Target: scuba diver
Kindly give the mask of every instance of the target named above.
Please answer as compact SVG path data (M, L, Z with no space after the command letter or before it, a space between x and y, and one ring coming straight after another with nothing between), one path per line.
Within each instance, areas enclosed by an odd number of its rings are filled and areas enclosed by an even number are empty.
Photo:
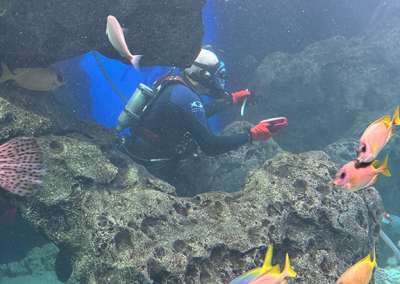
M265 141L276 135L285 124L280 127L273 127L269 121L261 122L244 133L228 136L217 136L213 132L207 119L231 106L241 106L245 99L249 105L257 103L257 94L246 90L230 94L225 91L226 68L224 62L220 61L215 53L203 47L191 67L180 71L176 75L172 75L173 71L157 80L151 90L146 91L147 86L140 84L138 89L146 96L152 97L151 103L140 105L137 109L142 113L137 116L128 111L129 107L133 107L133 103L128 102L127 106L120 116L118 130L120 132L129 125L120 126L123 121L120 117L136 116L135 123L129 124L131 136L125 135L119 146L126 153L136 162L145 166L150 173L173 184L174 175L181 161L191 156L195 156L199 148L207 155L218 155L228 152L253 141ZM205 104L202 95L205 95L218 100Z
M389 213L384 212L384 216L382 220L383 223L388 225L388 227L390 231L400 235L400 217L393 215L387 214Z

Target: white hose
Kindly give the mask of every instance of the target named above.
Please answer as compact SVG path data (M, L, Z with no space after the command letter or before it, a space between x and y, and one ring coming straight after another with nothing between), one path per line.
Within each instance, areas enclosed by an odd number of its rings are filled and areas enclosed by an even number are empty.
M394 255L400 265L400 252L397 248L397 247L392 241L384 232L383 230L380 230L380 236L392 250L394 253Z

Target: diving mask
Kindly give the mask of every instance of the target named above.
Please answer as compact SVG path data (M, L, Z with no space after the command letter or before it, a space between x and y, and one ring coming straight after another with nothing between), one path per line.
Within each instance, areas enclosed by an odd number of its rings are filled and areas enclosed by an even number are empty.
M214 66L208 66L200 63L194 62L194 66L195 65L201 68L202 68L199 75L200 75L198 80L200 84L209 89L212 90L218 89L219 90L224 90L225 88L225 81L227 73L226 71L225 64L225 63L221 61Z

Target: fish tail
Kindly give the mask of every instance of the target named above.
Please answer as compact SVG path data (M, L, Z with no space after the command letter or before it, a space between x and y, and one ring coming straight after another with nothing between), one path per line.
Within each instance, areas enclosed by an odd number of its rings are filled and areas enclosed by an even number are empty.
M387 167L388 159L389 154L388 156L387 154L384 160L379 168L379 169L383 175L387 176L388 177L392 176L391 175L391 174Z
M135 69L139 72L140 72L140 67L139 62L142 56L143 55L135 55L131 57L130 60L131 63Z
M273 252L273 245L271 242L270 246L269 246L266 254L264 263L261 269L261 273L264 273L268 271L272 267L271 264Z
M1 77L0 78L0 84L8 80L13 79L13 75L14 76L9 69L3 62L2 64L2 70L3 72Z
M395 125L400 125L399 110L399 106L397 106L395 113L393 117L393 119L392 124Z
M287 276L292 277L296 277L297 275L297 274L291 267L288 254L286 254L286 260L284 269L283 273L285 273L286 271Z

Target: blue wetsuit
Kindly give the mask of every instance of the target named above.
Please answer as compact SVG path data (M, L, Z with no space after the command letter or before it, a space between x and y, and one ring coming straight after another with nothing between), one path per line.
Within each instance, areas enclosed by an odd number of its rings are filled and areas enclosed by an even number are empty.
M197 150L197 144L206 155L218 155L236 149L245 144L251 141L251 133L249 132L228 136L217 136L212 131L207 118L212 116L230 106L232 106L232 98L229 97L215 102L204 105L202 98L181 83L174 83L163 90L156 100L146 112L142 120L142 126L156 135L156 138L149 142L152 145L146 150L142 150L134 145L130 147L137 156L144 158L165 158L170 159L176 162L185 156L192 154ZM150 164L143 163L146 167Z

